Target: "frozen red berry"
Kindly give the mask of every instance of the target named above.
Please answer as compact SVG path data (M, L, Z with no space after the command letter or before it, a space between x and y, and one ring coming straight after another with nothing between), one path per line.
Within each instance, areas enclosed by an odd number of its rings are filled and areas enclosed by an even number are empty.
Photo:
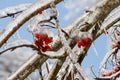
M50 49L52 47L49 45L52 41L53 43L53 39L48 37L48 35L46 34L41 34L37 33L34 35L36 39L34 43L36 47L37 47L42 51L44 52Z
M114 73L113 72L109 72L104 75L106 76L110 76Z
M108 35L108 31L107 31L102 32L106 35L107 33Z
M86 47L90 46L90 45L92 41L92 39L88 37L89 38L84 38L84 46L86 46Z
M40 34L38 33L37 33L34 35L37 39L40 38Z
M82 45L84 47L89 47L92 41L92 39L88 37L89 38L84 38L77 42L78 44L79 49Z
M53 39L48 37L45 39L45 43L48 44L54 41L53 40Z
M115 66L113 69L114 74L115 73L119 71L120 69L118 66Z
M42 14L42 11L40 11L39 14Z
M45 52L51 48L51 46L47 45L43 47L40 49L44 52Z

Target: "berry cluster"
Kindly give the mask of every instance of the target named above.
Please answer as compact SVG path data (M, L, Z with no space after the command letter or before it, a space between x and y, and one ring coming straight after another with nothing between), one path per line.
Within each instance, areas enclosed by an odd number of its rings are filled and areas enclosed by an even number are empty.
M88 37L87 38L83 38L78 40L76 40L78 47L81 48L82 46L85 47L89 47L92 41L92 39Z
M74 41L76 44L77 42L78 48L85 47L89 47L92 42L92 37L91 33L87 32L81 32L81 30L75 38Z
M41 34L37 33L34 35L36 39L34 43L36 47L38 47L40 50L44 52L50 49L52 47L49 45L52 41L53 43L53 39L47 36L49 35L45 34Z
M80 49L81 46L88 47L89 47L92 41L92 39L90 38L84 38L79 41L78 42L78 46Z

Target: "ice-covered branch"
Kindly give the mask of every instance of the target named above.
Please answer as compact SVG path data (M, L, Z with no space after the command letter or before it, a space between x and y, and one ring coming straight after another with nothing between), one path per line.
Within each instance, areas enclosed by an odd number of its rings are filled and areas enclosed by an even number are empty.
M31 4L32 3L28 3L24 4L21 4L16 6L10 7L0 10L0 18L4 18L10 16L14 16L14 15L22 12L28 8Z
M110 28L112 26L117 22L120 20L120 15L119 17L120 12L118 9L118 11L114 13L111 15L106 19L105 20L102 24L101 27L101 31L100 29L96 35L97 36L98 36L104 32L104 30L106 30Z
M106 53L106 54L100 64L99 70L100 69L104 68L105 64L108 60L112 54L114 54L117 50L118 52L118 48L115 48L113 49Z
M82 20L83 24L87 24L85 25L80 27L79 25L79 27L81 30L86 31L88 30L95 24L99 21L103 21L112 10L120 4L120 1L118 0L101 0L103 1L99 1L97 4L90 8L86 14L86 18L84 18L83 22Z
M43 10L48 8L53 1L55 4L56 4L62 1L63 0L48 0L47 2L43 0L41 0L37 2L30 6L27 10L23 11L20 15L15 18L17 19L15 19L8 24L6 28L5 27L1 33L0 31L0 48L10 37L10 36L14 34L22 25L32 17L38 13L39 12Z
M89 76L85 71L79 64L80 63L75 63L77 64L74 64L78 71L82 76L85 80L87 79L90 80L95 80L89 77Z
M47 78L47 80L56 80L56 76L60 69L62 65L65 60L65 58L60 58L62 59L58 59L55 63L54 65L53 63L53 67L50 72Z
M65 51L62 47L61 49L55 52L53 51L48 51L40 55L43 55L50 58L62 58L66 57L65 52ZM59 54L58 55L58 53L59 53Z
M20 67L14 74L10 76L7 80L23 80L31 73L36 69L38 65L41 66L47 59L48 58L37 54L36 52L33 57L30 58L27 62L23 64L24 65Z
M87 13L83 15L81 16L83 17L79 17L76 21L69 25L69 29L68 30L67 29L68 33L74 34L71 32L72 28L74 33L75 29L74 27L75 27L79 26L79 28L80 26L80 30L84 29L82 30L88 30L89 28L87 27L91 27L95 24L93 23L98 23L96 22L103 19L100 18L106 19L105 18L109 13L109 12L120 4L120 1L116 0L117 1L113 0L109 1L110 0L104 0L100 2L101 3L96 4L98 6L93 6L96 10L97 8L97 12L95 9L92 13ZM85 48L81 51L84 51L78 56L82 58L80 58L80 63L81 63L85 56L85 54L87 51L87 49ZM93 24L91 25L87 24L83 26L83 28L81 28L81 26L78 25L80 25L80 23L84 22L85 20L86 22L89 21ZM56 42L57 40L56 44L59 44L61 42L58 43L59 40L57 38ZM108 8L106 12L106 7L110 6L108 5L112 5L109 7L109 10ZM104 15L101 17L101 14L105 14ZM77 60L79 60L78 57ZM85 18L88 17L87 19ZM76 32L75 34L77 34ZM99 4L99 7L98 5ZM95 14L97 15L94 15Z
M32 45L28 44L24 44L20 45L8 48L0 52L0 55L6 52L7 51L11 50L12 51L18 48L25 47L30 47L35 49L38 50L35 46L31 44Z
M86 31L93 27L96 23L97 25L97 22L104 20L109 13L115 8L118 6L119 6L120 2L119 0L110 0L112 1L107 0L103 0L99 2L97 4L88 10L90 11L86 13L85 13L81 16L80 16L69 25L68 25L66 29L65 27L65 31L69 34L71 34L68 36L74 36L78 34L78 32L76 30L80 31L78 30L84 30L82 31L86 30ZM59 48L61 47L60 46L61 44L59 39L58 36L53 44L53 48L51 49L55 50ZM95 32L93 35L96 34ZM108 9L106 9L107 6ZM98 37L96 36L95 36L96 38ZM59 47L57 46L58 44L59 46ZM98 26L97 28L99 28Z
M70 58L68 56L65 61L64 61L62 66L57 75L57 79L59 80L63 79L64 76L67 72L68 68L71 63Z
M96 5L89 9L91 11L87 13L86 13L88 17L89 18L84 18L86 19L82 21L86 21L84 23L86 22L90 24L88 26L87 24L81 27L82 26L79 26L80 30L87 30L93 27L93 25L99 21L100 21L104 20L109 13L115 8L120 5L120 0L101 0L103 1L99 1ZM81 55L80 54L79 62L81 63L84 58L86 54L86 50L87 48L84 49L85 52ZM93 34L96 34L97 32L94 33L92 33L93 37L93 39L95 39L99 37ZM98 26L97 28L99 28ZM93 31L95 31L94 29Z
M69 25L68 26L66 29L66 32L69 34L73 34L74 31L76 35L77 33L75 31L75 27L79 27L81 31L83 29L84 30L88 30L89 28L87 27L91 27L95 24L93 23L98 23L96 22L100 20L107 18L106 17L109 13L109 12L118 6L119 6L120 2L119 0L110 0L112 1L108 0L103 0L99 2L99 3L92 7L92 9L89 9L93 11L92 12L91 14L91 11L87 13L86 13L83 15L79 17L73 22ZM86 54L85 53L87 52L88 48L85 48L81 51L83 51L80 55L79 53L79 58L76 59L79 60L80 64L84 58ZM59 45L61 44L59 38L57 37L53 45L56 45L52 47L54 48L53 49L59 48L57 45L61 46ZM84 20L85 22L90 21L90 23L92 23L91 25L87 24L87 25L82 26L82 29L81 26L78 26L83 23L84 23ZM109 7L109 9L106 9L106 7ZM92 10L94 7L95 10ZM95 32L93 35L96 34ZM100 15L103 14L102 16ZM110 4L110 8L109 6ZM97 38L96 36L95 38Z
M40 52L40 51L37 47L32 44L22 44L20 45L11 47L4 50L0 52L0 55L10 50L12 51L18 48L27 47L28 47L39 52L38 54L41 55L45 56L49 58L61 58L66 56L65 53L64 49L62 48L59 50L55 52L51 51L48 51L44 53L45 52ZM60 54L57 54L58 53Z
M43 53L42 54L39 50L39 52L34 54L32 59L31 57L29 61L28 61L24 64L23 65L23 66L16 71L12 76L10 76L9 80L14 80L18 79L22 80L28 76L29 74L36 69L37 69L37 66L39 66L43 64L48 58L49 55L50 57L52 53L57 59L57 57L54 55L58 55L56 54L60 55L57 53L61 52L59 53L62 54L60 53L65 51L61 49L61 50L56 51L58 52L52 52L50 51ZM57 61L60 63L57 63L57 67L55 68L59 69L59 65L63 64L59 62L64 62L64 57L66 56L63 57L59 57L62 58L62 61ZM52 71L56 73L58 71ZM26 70L26 72L23 71ZM33 66L30 66L31 65ZM30 69L30 72L29 71Z

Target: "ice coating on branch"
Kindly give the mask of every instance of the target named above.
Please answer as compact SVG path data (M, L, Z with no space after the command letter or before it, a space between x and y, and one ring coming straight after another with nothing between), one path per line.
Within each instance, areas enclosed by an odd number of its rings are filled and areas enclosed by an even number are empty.
M50 37L54 37L54 36L53 32L48 29L49 28L41 27L40 26L35 28L34 27L33 33L32 31L33 35L37 33L40 34L47 34L49 38Z
M31 4L32 3L28 3L24 4L21 4L16 6L10 7L0 10L0 18L2 18L8 16L8 14L13 14L18 13L27 9Z
M117 23L112 27L109 29L109 33L111 41L112 45L111 43L112 47L111 45L112 48L116 48L120 49L120 23L119 22Z
M32 44L32 42L30 42L30 41L26 39L20 38L21 39L17 39L9 41L4 45L4 49L5 49L16 46L24 44Z
M30 23L27 28L29 30L27 31L33 32L37 26L40 26L39 23L41 21L49 19L49 14L45 11L43 11L42 14L39 14L34 17L30 20Z
M78 38L82 39L80 38L88 38L86 37L92 38L92 35L88 32L79 32L78 37Z
M54 35L52 31L51 31L47 28L38 24L40 21L41 19L42 21L42 16L43 18L42 14L39 14L35 17L34 17L30 24L30 26L28 26L28 30L33 34L34 40L34 45L42 51L44 52L50 49L51 47L50 43L54 42L53 41L53 39Z

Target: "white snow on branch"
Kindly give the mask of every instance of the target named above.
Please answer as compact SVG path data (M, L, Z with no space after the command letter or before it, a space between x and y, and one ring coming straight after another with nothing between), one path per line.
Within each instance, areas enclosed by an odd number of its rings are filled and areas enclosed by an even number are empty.
M17 13L19 13L27 9L31 4L32 3L24 3L26 4L22 4L10 7L0 10L0 18L5 18L3 17L11 16Z

